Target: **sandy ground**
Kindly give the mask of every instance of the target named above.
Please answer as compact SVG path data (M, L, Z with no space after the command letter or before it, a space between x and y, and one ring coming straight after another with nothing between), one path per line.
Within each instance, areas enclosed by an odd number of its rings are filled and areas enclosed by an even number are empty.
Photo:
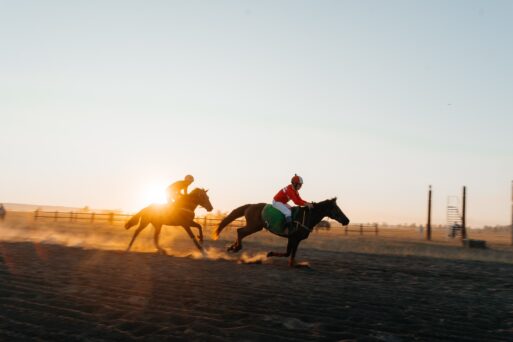
M267 259L266 251L283 249L286 241L267 233L259 233L245 243L244 254L232 255L224 253L224 247L233 237L233 229L225 231L220 241L205 240L208 253L203 256L193 250L191 242L182 230L171 227L164 231L162 244L171 256L154 254L151 228L141 234L134 252L122 252L132 235L120 226L42 222L12 216L0 225L0 340L102 341L107 340L203 340L266 341L309 340L402 341L418 340L513 341L513 251L509 248L470 250L448 241L433 243L384 237L347 236L333 231L314 234L300 248L298 258L311 268L289 268L285 259Z

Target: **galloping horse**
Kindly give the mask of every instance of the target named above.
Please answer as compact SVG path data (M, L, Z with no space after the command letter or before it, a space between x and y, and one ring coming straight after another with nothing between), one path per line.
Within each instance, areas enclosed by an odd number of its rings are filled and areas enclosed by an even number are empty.
M154 243L159 253L166 253L159 245L159 236L163 225L174 226L182 226L191 238L198 249L202 252L203 235L202 226L194 221L195 215L194 211L198 205L210 212L213 208L207 194L207 190L196 188L187 195L183 196L172 205L164 204L152 204L140 211L129 219L125 225L125 229L129 229L140 221L139 226L136 230L126 250L129 251L139 233L150 223L155 227L154 239ZM198 237L199 243L196 239L190 227L194 227L198 228L199 233Z
M268 252L267 257L290 257L289 262L289 266L294 266L294 261L298 246L301 241L307 238L315 226L326 216L339 222L343 225L349 224L349 220L336 203L336 198L332 198L318 203L314 203L312 208L305 207L299 208L300 212L298 217L304 217L304 221L300 224L298 229L289 236L280 236L288 238L288 241L286 253ZM213 239L217 239L222 230L231 222L240 217L245 216L247 226L237 229L237 239L228 249L228 251L236 252L242 249L242 239L247 236L261 230L266 225L262 216L262 211L266 203L259 203L257 204L246 204L232 211L227 217L222 220L220 224L213 233Z

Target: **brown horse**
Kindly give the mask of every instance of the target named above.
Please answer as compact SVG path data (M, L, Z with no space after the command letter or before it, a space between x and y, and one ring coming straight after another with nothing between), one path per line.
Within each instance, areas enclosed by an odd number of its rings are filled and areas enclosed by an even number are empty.
M304 217L303 221L298 225L298 229L288 236L280 236L289 238L286 253L269 252L267 257L290 257L289 262L289 266L294 266L294 261L298 246L301 241L307 238L314 227L326 216L339 222L343 225L349 224L349 220L336 203L336 198L334 198L317 203L313 203L313 208L303 207L299 208L300 212L298 217ZM246 220L246 226L237 229L237 239L228 249L228 251L236 252L242 249L242 239L247 236L261 230L265 227L265 223L262 217L262 213L265 203L260 203L256 204L246 204L234 210L225 218L221 222L213 234L213 239L216 240L221 232L229 223L238 218L244 216Z
M139 223L139 227L136 230L126 250L129 251L136 238L143 229L151 223L155 228L154 239L154 243L159 253L166 253L159 245L159 238L161 231L162 225L175 226L182 226L193 241L197 248L201 251L203 250L201 245L203 241L202 225L194 221L195 215L194 211L198 205L210 212L213 208L207 194L207 190L196 188L187 195L180 197L173 205L163 204L161 205L153 204L143 209L129 219L125 225L126 230ZM197 241L190 227L198 228L199 233Z

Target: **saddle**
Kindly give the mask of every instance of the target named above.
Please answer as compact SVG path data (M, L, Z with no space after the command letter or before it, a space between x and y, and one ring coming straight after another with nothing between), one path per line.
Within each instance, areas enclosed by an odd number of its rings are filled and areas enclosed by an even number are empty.
M265 228L272 233L280 236L287 237L295 233L299 229L298 220L299 215L301 210L299 207L292 207L292 224L286 230L285 225L286 221L285 219L285 215L275 208L270 204L266 204L263 209L261 215L263 220L265 224Z

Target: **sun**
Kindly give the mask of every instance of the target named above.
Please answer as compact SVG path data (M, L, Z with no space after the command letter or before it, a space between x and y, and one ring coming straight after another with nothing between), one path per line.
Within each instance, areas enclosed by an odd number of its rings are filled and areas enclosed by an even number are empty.
M147 184L143 189L141 196L141 198L144 202L147 205L155 203L156 204L163 204L167 202L166 192L165 185L157 184Z

